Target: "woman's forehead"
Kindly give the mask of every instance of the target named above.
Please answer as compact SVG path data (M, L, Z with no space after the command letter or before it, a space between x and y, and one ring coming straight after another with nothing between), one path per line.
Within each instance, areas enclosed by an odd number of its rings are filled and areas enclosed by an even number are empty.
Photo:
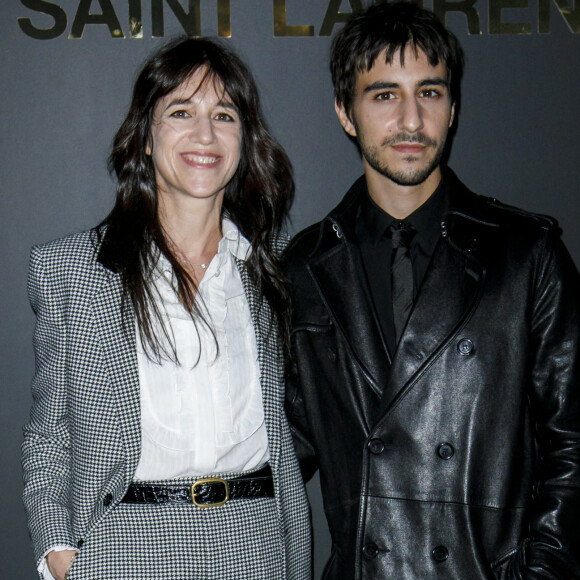
M176 88L162 99L169 100L177 99L185 101L190 100L197 96L203 99L207 97L216 98L220 101L226 101L231 102L231 99L226 92L221 78L206 65L197 69Z

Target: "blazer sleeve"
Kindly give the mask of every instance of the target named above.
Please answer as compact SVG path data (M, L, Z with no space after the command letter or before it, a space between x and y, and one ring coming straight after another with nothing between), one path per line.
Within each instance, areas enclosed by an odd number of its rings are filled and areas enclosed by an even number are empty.
M64 292L56 292L56 285L43 261L43 250L37 247L32 249L28 282L29 299L36 316L36 323L33 342L36 364L32 385L33 402L29 421L24 428L24 441L22 447L24 486L23 497L36 559L38 563L49 548L58 545L75 545L71 530L69 506L70 498L70 438L67 415L66 353L67 328L63 312Z
M532 323L531 382L531 406L537 437L538 476L534 490L529 534L512 561L513 577L529 580L558 580L580 578L580 327L580 277L572 260L555 230L546 232L545 242L537 260L534 307Z

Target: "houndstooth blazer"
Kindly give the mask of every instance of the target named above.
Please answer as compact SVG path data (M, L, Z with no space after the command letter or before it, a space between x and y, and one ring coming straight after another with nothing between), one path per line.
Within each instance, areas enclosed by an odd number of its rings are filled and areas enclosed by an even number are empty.
M48 549L57 545L77 545L123 497L137 467L141 446L140 404L135 332L127 331L135 325L123 323L121 311L121 286L119 276L110 266L96 231L92 230L61 239L32 249L28 286L31 304L37 316L34 338L36 369L32 385L33 399L30 421L25 427L23 448L24 500L37 562ZM259 298L243 261L237 260L238 266L255 326L266 422L285 563L285 579L306 579L311 577L310 515L307 500L283 407L283 363L279 344L269 331L270 311L266 303L259 308Z

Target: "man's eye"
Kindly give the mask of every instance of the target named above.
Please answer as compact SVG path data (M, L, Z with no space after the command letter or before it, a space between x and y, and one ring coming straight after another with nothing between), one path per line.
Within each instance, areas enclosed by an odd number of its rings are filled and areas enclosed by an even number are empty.
M188 118L190 115L184 110L177 110L172 113L171 114L170 116L174 118Z
M375 98L378 100L383 101L391 100L391 99L395 98L395 95L391 92L389 91L377 94Z
M422 97L429 98L435 98L440 96L440 92L438 90L434 89L423 89L420 93L421 98Z

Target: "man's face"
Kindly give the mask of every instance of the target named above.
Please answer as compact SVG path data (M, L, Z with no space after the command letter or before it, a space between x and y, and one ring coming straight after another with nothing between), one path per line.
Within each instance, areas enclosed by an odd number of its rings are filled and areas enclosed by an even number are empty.
M440 178L439 164L444 150L447 135L453 121L454 111L448 89L448 73L443 61L434 67L430 65L425 54L408 46L404 54L404 66L401 66L400 53L395 53L392 64L385 63L385 52L381 53L369 71L358 74L350 117L341 104L336 107L340 121L347 133L356 138L361 149L367 178L377 183L387 180L400 186L419 186L428 181L434 181L435 188Z

